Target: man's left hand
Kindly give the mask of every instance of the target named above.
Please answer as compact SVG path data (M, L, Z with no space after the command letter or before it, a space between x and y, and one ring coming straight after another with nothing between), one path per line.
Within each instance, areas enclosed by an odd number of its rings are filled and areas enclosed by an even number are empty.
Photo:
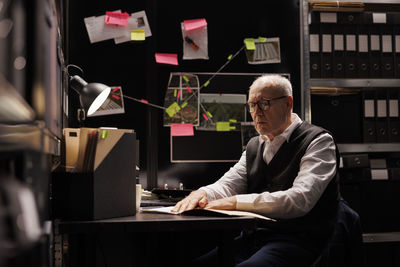
M234 196L226 198L224 198L215 200L208 203L205 207L206 208L214 209L231 210L235 210L236 208L236 197Z

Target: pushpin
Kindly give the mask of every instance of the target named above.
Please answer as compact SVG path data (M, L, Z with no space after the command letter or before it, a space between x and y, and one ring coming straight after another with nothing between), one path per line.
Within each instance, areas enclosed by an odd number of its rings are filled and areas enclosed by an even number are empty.
M198 50L199 48L199 47L192 39L187 36L186 35L185 40L194 50Z

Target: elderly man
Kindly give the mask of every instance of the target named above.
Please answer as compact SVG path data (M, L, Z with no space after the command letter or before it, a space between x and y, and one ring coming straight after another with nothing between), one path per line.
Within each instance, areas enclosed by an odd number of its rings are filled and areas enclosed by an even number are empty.
M248 105L256 129L260 135L251 139L238 162L215 183L201 188L193 192L174 207L174 211L183 211L197 207L206 208L252 211L276 219L276 222L260 225L260 229L250 235L242 236L240 244L244 246L236 260L239 266L309 266L331 234L339 198L337 178L338 162L338 151L332 136L325 130L301 120L292 110L293 105L292 88L290 82L284 77L277 75L263 75L254 81L250 87Z

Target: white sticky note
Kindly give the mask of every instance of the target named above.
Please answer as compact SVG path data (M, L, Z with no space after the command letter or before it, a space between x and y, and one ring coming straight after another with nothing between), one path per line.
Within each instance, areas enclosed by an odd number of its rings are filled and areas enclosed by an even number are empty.
M374 100L370 99L372 100L364 100L364 116L370 118L372 117L373 118L375 117Z
M356 36L354 35L346 35L346 51L356 51Z
M389 116L392 117L399 117L398 100L396 99L390 99L389 102Z
M344 49L344 36L340 34L335 34L334 37L334 50L337 51L343 51Z
M321 12L320 15L320 22L323 23L337 23L337 13L333 12Z
M359 35L358 38L359 43L359 47L358 51L360 52L364 52L368 53L369 49L368 51L368 35Z
M371 51L379 51L380 49L380 40L379 35L370 35L370 41L371 47Z
M310 52L319 52L319 35L317 34L310 34Z
M322 52L328 53L332 52L332 48L331 35L329 34L323 34L322 37Z
M373 13L372 15L373 19L373 23L386 23L386 13Z

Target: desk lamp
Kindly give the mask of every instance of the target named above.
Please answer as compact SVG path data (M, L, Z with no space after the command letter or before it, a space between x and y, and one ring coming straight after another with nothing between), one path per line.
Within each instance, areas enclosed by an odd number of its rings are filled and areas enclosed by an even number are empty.
M100 83L88 83L79 76L75 75L70 78L70 85L80 96L80 102L82 107L88 115L90 115L97 111L107 98L111 91L110 87Z

